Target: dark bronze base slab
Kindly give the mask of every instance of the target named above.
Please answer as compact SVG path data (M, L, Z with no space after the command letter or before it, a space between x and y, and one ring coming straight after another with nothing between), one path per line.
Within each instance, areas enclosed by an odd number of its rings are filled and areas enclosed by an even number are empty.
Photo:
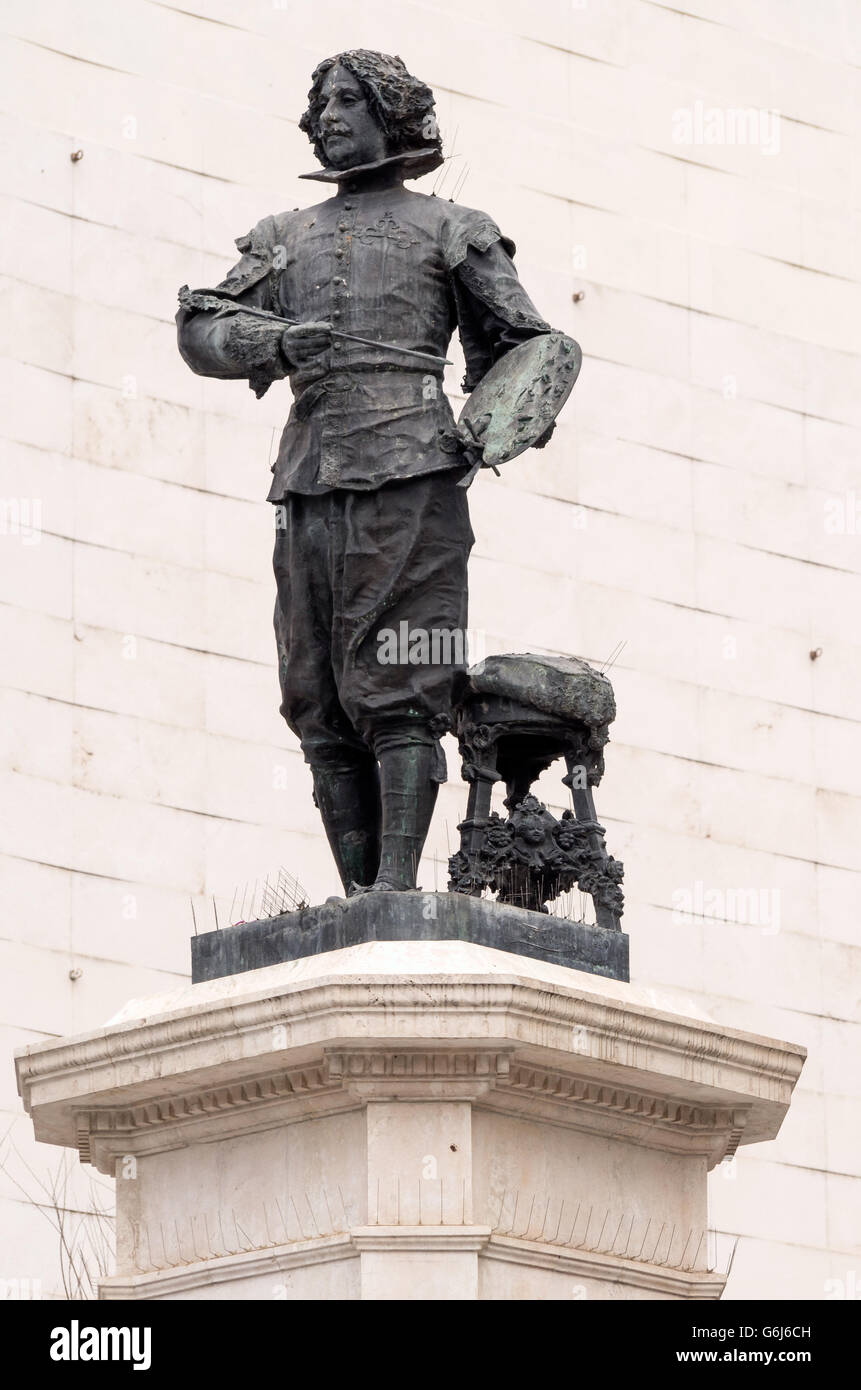
M372 941L462 940L617 980L629 981L629 939L626 933L592 926L457 893L373 893L348 900L337 900L266 920L245 923L192 938L192 982L197 983Z

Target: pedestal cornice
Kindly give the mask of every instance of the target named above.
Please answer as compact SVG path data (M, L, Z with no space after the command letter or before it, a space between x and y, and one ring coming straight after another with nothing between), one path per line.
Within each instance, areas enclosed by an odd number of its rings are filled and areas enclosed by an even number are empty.
M592 1129L605 1127L608 1119L642 1142L706 1152L712 1164L742 1144L775 1135L803 1061L804 1049L662 1009L634 987L463 943L411 943L368 945L187 988L127 1010L139 1014L79 1038L36 1044L18 1054L19 1089L41 1140L78 1146L83 1158L103 1144L107 1164L116 1143L141 1142L148 1148L187 1142L217 1120L219 1128L267 1127L311 1104L315 1113L347 1108L375 1096L465 1096L479 1103Z

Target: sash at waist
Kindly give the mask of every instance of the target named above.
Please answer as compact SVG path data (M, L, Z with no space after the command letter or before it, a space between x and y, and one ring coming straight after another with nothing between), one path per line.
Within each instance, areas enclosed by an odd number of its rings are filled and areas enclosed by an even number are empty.
M350 364L349 369L328 372L320 378L301 383L292 376L291 385L294 392L294 413L300 419L305 420L328 392L347 392L356 388L355 375L386 373L388 387L396 386L391 377L398 375L408 379L411 387L416 375L426 378L431 377L441 384L443 379L441 372L434 370L430 364L417 364L413 366L392 363L364 364Z

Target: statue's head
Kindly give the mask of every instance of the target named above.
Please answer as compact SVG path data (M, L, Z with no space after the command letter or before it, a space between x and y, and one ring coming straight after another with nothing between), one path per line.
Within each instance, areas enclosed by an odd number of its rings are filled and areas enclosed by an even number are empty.
M430 88L408 72L401 58L367 50L351 50L322 61L315 69L309 94L309 104L299 123L313 144L315 155L322 165L337 170L373 163L388 156L424 149L441 160L441 142L434 115L434 97Z

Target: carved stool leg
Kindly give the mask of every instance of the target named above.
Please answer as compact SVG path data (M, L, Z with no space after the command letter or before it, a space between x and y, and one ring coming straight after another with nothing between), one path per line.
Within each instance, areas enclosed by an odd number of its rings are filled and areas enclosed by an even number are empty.
M473 766L467 808L467 819L483 821L489 818L492 798L492 789L495 782L500 779L496 769L496 748L493 746L485 752L481 767Z
M464 758L464 774L469 780L469 792L466 819L459 824L460 838L460 854L454 857L461 861L456 884L454 871L448 887L464 891L464 884L473 884L469 891L478 896L485 885L477 869L477 863L484 841L484 835L490 818L493 784L501 779L496 769L497 759L497 747L492 741L489 746L481 750L480 761Z
M607 852L603 827L598 823L589 776L594 770L594 766L586 766L585 787L583 783L584 764L576 752L565 754L567 774L562 780L570 789L577 823L587 829L587 839L590 847L594 853L596 868L600 876L600 883L591 891L596 913L596 924L600 927L615 930L621 930L620 914L611 903L620 897L617 882L608 871L612 861Z

